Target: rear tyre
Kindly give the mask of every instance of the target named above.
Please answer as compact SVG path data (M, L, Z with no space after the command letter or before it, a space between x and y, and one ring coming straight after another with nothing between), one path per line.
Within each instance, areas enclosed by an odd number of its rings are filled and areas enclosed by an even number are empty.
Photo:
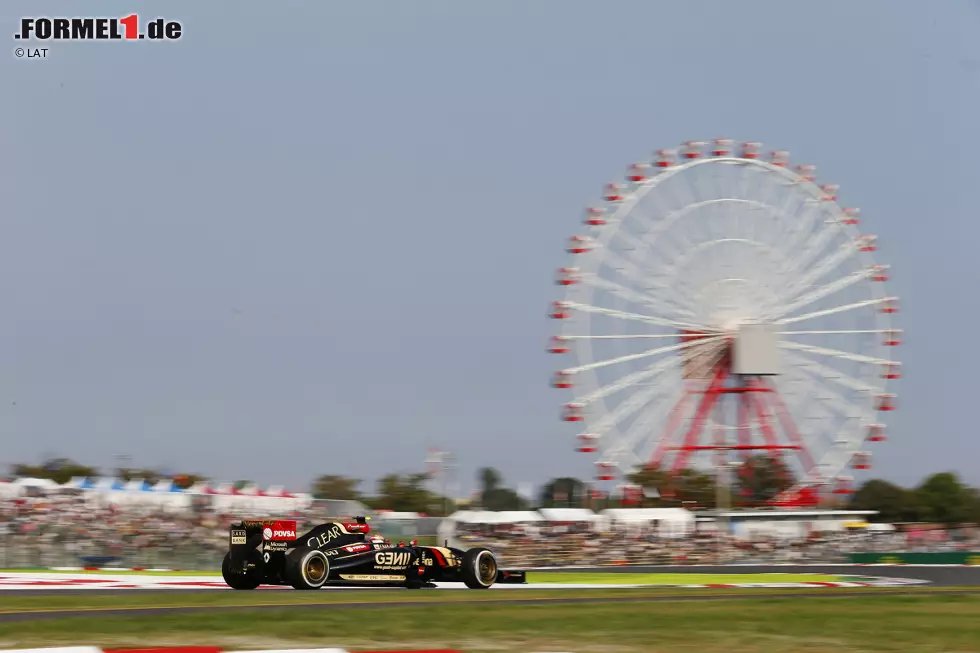
M471 589L486 589L492 586L496 580L498 567L495 557L489 549L478 547L465 552L462 562L461 574L464 584Z
M287 558L285 566L285 579L295 590L315 590L321 588L327 581L330 569L329 560L322 551L306 546L300 546L290 552Z
M235 590L255 590L261 583L262 579L260 574L253 571L244 573L234 570L230 552L225 554L222 564L222 575L224 580L228 586Z

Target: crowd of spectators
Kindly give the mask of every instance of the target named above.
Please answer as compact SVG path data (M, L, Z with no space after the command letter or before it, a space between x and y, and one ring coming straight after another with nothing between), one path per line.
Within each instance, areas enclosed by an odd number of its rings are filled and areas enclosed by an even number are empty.
M682 537L661 537L654 528L632 527L625 532L614 527L604 531L586 523L500 526L460 525L454 540L463 547L487 546L496 551L504 564L521 568L574 565L758 563L819 563L847 562L847 554L868 551L882 552L964 550L980 551L980 541L975 532L951 537L943 531L931 531L929 538L912 537L906 532L870 533L862 529L808 534L805 538L755 536L749 540L720 537L712 531L695 532ZM229 524L243 515L222 513L205 504L183 512L95 505L82 494L60 494L0 501L0 568L62 567L95 566L183 569L215 569L226 549ZM297 520L300 533L327 519L352 516L338 513L338 507L321 504L297 513L276 516Z
M177 511L139 507L120 507L95 503L83 494L78 493L0 500L0 568L105 566L131 568L214 569L227 549L228 529L232 521L243 518L241 514L226 513L203 505L189 511ZM314 507L299 513L276 514L278 518L297 519L300 532L330 517L328 507Z
M466 547L485 546L495 551L503 563L509 566L529 568L554 566L716 564L847 563L849 554L869 552L936 552L980 550L980 536L973 530L955 534L943 529L930 530L928 538L903 532L872 532L861 528L809 533L800 537L789 537L784 534L756 535L745 539L719 534L711 529L699 530L680 537L662 537L654 527L594 529L591 524L572 524L484 526L470 524L460 526L457 540Z

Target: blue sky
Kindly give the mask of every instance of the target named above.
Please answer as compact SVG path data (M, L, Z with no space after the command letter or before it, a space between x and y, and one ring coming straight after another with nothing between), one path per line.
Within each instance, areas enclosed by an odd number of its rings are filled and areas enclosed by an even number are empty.
M510 483L539 483L554 475L592 475L591 461L572 451L574 429L557 420L560 397L547 383L556 363L543 349L555 326L545 316L566 238L580 230L581 211L630 163L685 140L726 136L792 152L795 161L815 163L821 180L841 184L842 202L861 208L864 226L879 236L881 261L891 265L902 308L904 377L888 443L876 451L874 473L908 484L933 471L953 469L980 483L973 411L978 353L966 324L979 323L976 297L980 120L980 3L963 1L691 2L539 2L98 3L98 15L158 14L184 23L179 43L50 43L46 60L0 59L8 97L0 106L0 191L4 198L0 262L0 426L3 464L61 454L106 467L125 454L135 462L301 487L316 473L344 473L370 480L388 471L418 471L430 446L455 450L465 491L479 466L497 466ZM75 2L3 2L0 23L11 34L22 15L75 15Z

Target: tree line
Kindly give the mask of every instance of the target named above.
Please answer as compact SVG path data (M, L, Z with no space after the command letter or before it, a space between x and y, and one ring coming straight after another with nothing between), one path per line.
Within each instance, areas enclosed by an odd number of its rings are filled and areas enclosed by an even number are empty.
M762 507L796 482L794 476L778 457L761 456L748 457L732 476L719 483L715 475L691 469L674 474L655 468L648 468L631 475L619 492L608 493L593 484L574 477L554 478L543 484L535 496L523 496L507 485L499 470L487 467L477 471L477 491L466 507L493 511L564 507L577 507L598 510L613 507L683 507L696 510L711 510L717 508L746 509ZM929 476L915 487L907 488L883 479L873 479L863 482L852 495L824 497L818 507L879 511L870 520L890 523L915 522L955 524L980 522L980 489L965 484L954 472L941 472ZM313 481L309 491L314 498L357 501L374 510L414 512L436 516L449 514L460 507L454 498L443 496L432 488L432 478L425 472L387 474L378 479L373 492L362 490L362 480L339 474L324 474ZM53 458L39 465L12 465L11 476L46 478L62 484L75 477L96 477L101 475L98 469L63 458ZM141 478L153 483L168 478L184 489L197 482L211 480L202 475L138 468L119 467L111 474L122 480ZM246 485L248 480L239 480L236 485Z

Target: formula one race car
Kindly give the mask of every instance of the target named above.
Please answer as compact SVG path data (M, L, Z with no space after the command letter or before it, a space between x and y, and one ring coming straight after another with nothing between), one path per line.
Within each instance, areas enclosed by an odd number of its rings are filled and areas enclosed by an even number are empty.
M369 538L370 528L367 517L356 517L352 522L330 522L319 525L304 534L297 534L297 521L279 520L243 520L230 525L229 550L222 563L222 575L227 585L236 590L250 590L262 585L288 585L300 590L313 590L329 585L392 585L410 588L434 587L434 582L461 582L471 589L486 589L497 583L526 583L525 571L499 570L495 555L487 548L473 548L466 551L449 547L421 546L414 543L394 545L377 536Z

